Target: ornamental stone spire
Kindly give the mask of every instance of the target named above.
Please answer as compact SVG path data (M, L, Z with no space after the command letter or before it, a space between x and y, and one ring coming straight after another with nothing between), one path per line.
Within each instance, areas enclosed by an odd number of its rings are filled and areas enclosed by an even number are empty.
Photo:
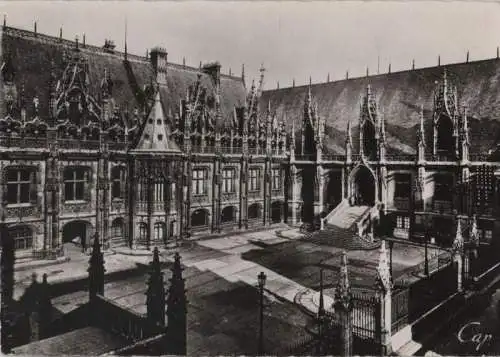
M382 240L379 252L379 262L377 268L377 275L376 280L380 287L385 291L389 291L391 287L391 282L392 278L391 276L389 263L385 240Z
M89 296L90 300L93 300L97 294L103 295L104 291L104 279L105 271L103 254L101 251L101 247L97 233L94 238L93 246L91 256L89 262L89 266L88 270L89 276Z
M477 216L475 215L473 215L472 225L471 229L470 238L471 243L475 246L478 246L479 244L479 234L477 224Z
M146 294L147 296L146 304L147 308L147 318L154 323L164 326L165 324L165 295L164 279L160 264L158 247L155 247L153 253L153 259L150 265L150 270L148 282L147 281L148 286Z
M453 242L452 247L452 251L454 256L462 253L464 248L464 240L462 234L462 228L461 221L459 218L457 221L457 226L456 235Z
M347 266L347 254L343 250L341 260L339 281L336 288L335 295L335 304L341 307L346 310L349 310L351 307L351 292Z

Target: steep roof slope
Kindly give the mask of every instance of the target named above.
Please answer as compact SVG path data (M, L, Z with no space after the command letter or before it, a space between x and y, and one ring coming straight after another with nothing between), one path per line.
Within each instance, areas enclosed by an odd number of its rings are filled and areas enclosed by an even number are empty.
M27 117L33 117L33 106L31 102L36 95L39 100L39 114L41 118L48 117L49 111L49 86L52 68L57 80L61 76L65 68L64 55L76 47L76 42L32 32L8 27L0 27L0 63L4 63L8 56L14 68L14 83L17 88L24 87L27 104ZM112 100L121 110L127 110L131 112L137 107L141 106L141 92L154 81L154 70L148 58L128 54L126 62L124 58L124 53L117 51L110 53L99 47L80 43L78 47L82 56L88 61L90 93L97 98L100 92L100 85L106 69L113 83ZM200 69L172 63L167 64L167 87L161 89L162 106L167 116L173 115L178 112L181 99L185 98L188 87L196 82L199 73L204 86L209 92L215 90L215 85L208 73L203 73ZM235 106L243 105L246 95L246 90L243 80L239 77L221 75L221 108L224 120L231 120ZM0 100L3 102L5 96L3 84L0 80ZM6 115L6 106L0 106L0 118Z
M467 106L471 130L471 152L482 152L493 147L500 134L500 59L490 59L480 61L419 69L311 85L313 102L317 104L319 115L325 118L327 125L345 132L349 119L353 125L357 125L360 114L361 99L366 90L366 86L370 83L380 111L385 117L388 143L392 152L415 153L417 129L420 117L419 108L423 105L427 131L425 136L432 137L433 100L437 82L441 80L445 67L451 81L457 88L459 104ZM269 101L279 117L286 115L289 125L294 119L296 128L301 128L304 101L308 86L263 91L260 104L263 109ZM327 137L327 143L345 148L344 139ZM357 137L353 130L353 141L356 142ZM433 141L427 140L428 146Z

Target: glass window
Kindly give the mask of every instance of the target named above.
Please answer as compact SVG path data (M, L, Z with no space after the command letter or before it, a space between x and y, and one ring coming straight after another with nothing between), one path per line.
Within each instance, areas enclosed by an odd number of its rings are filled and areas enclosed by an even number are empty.
M22 250L31 249L33 244L33 238L32 231L29 227L25 226L15 227L9 229L9 234L11 238L12 238L14 242L14 246L15 250Z
M164 238L164 223L162 222L156 222L154 226L154 239L157 240L163 240Z
M205 169L194 169L193 172L192 187L192 191L193 195L204 195L208 192L206 192L206 188L207 170Z
M276 168L272 169L272 188L273 190L277 190L281 189L281 171L279 168Z
M148 228L146 223L139 223L139 240L146 240L147 238L147 228Z
M254 168L249 170L249 174L248 189L250 191L259 191L260 189L260 169L256 168Z
M227 193L231 193L235 192L235 187L234 183L235 171L232 167L227 169L223 169L222 174L222 192Z
M84 168L77 167L75 168L69 168L65 169L64 174L65 196L65 201L79 201L85 199L85 192L87 188L88 180L88 171Z
M112 198L115 199L124 199L125 195L125 185L126 181L125 176L125 169L122 167L114 167L112 170L111 174L112 186Z
M452 199L453 177L450 175L435 175L434 178L435 190L434 195L436 200L447 201L451 201Z
M6 200L7 204L15 204L28 203L33 202L36 198L36 176L34 170L24 169L8 169L7 174L7 185Z
M400 229L409 229L410 223L410 218L406 216L397 216L396 225L397 228Z
M410 198L411 190L411 186L410 181L411 176L408 174L397 174L394 176L395 184L395 189L394 196L397 198Z

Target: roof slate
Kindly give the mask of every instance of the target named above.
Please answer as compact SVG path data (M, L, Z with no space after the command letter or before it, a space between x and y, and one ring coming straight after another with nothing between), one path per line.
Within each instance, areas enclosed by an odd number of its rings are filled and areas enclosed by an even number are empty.
M33 117L34 109L32 103L34 96L38 96L39 102L39 114L41 118L48 117L50 73L53 61L56 78L59 79L65 69L64 58L65 51L70 51L76 47L76 42L8 27L0 27L0 64L10 55L15 71L14 82L17 88L25 87L25 97L27 101L27 118ZM100 85L106 68L113 82L112 101L122 110L133 112L134 108L139 108L141 103L138 102L137 94L154 81L154 70L148 58L128 54L128 66L124 60L124 54L120 52L108 53L99 47L79 44L79 49L83 57L87 60L89 67L91 94L97 98L100 91ZM180 100L185 98L187 88L196 82L200 69L172 63L167 64L167 87L161 89L162 106L167 116L172 115L179 111ZM243 105L246 95L245 85L240 77L221 75L222 114L224 120L230 120L235 106ZM215 86L210 76L203 72L201 76L203 85L209 90L214 90ZM0 117L4 117L6 113L6 106L0 106ZM0 101L4 99L5 91L0 83Z
M327 128L326 143L330 150L341 154L345 152L345 133L349 119L353 128L353 143L357 145L358 136L355 129L359 119L361 99L366 90L366 86L370 84L380 112L384 115L386 122L386 130L389 152L400 153L416 153L417 131L420 115L420 106L424 105L424 115L428 151L432 144L432 123L434 92L437 84L441 79L445 68L452 83L457 86L459 104L467 106L471 136L471 153L484 152L494 147L500 135L500 59L489 59L480 61L419 69L311 85L313 103L317 103L319 116L326 118ZM265 109L269 100L279 118L286 116L289 129L291 120L295 120L295 128L301 128L304 102L307 92L308 86L295 87L264 91L260 102L261 110ZM343 136L329 136L337 130L343 132Z

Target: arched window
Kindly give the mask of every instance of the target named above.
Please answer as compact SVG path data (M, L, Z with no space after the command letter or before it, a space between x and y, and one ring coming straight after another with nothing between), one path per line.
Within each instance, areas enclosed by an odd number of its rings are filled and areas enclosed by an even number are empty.
M111 172L112 190L112 198L115 199L124 199L125 197L125 184L126 180L125 175L125 171L124 167L118 166L114 166Z
M255 219L260 218L261 213L261 209L260 204L256 203L252 204L248 207L248 219Z
M148 240L147 239L147 231L148 227L146 223L140 223L138 224L139 230L139 234L138 239L142 241Z
M15 227L9 228L8 232L9 232L10 237L13 241L15 250L24 250L31 249L33 245L33 236L32 229L27 226L17 226Z
M124 229L124 223L122 218L117 218L112 221L111 230L111 236L114 237L123 237Z
M450 118L446 115L442 115L439 120L437 124L437 148L438 154L452 154L454 151L455 144L454 146L453 128L453 124Z
M204 226L208 225L208 213L207 211L203 209L199 209L199 210L194 211L191 216L191 225L194 227Z
M363 126L363 147L364 153L368 159L375 160L377 155L377 147L375 137L375 129L374 125L371 121L367 120Z
M225 223L232 222L235 220L236 216L236 210L234 206L228 206L223 209L221 213L221 223Z
M156 222L154 225L154 240L159 241L164 240L165 230L165 224L162 222Z

